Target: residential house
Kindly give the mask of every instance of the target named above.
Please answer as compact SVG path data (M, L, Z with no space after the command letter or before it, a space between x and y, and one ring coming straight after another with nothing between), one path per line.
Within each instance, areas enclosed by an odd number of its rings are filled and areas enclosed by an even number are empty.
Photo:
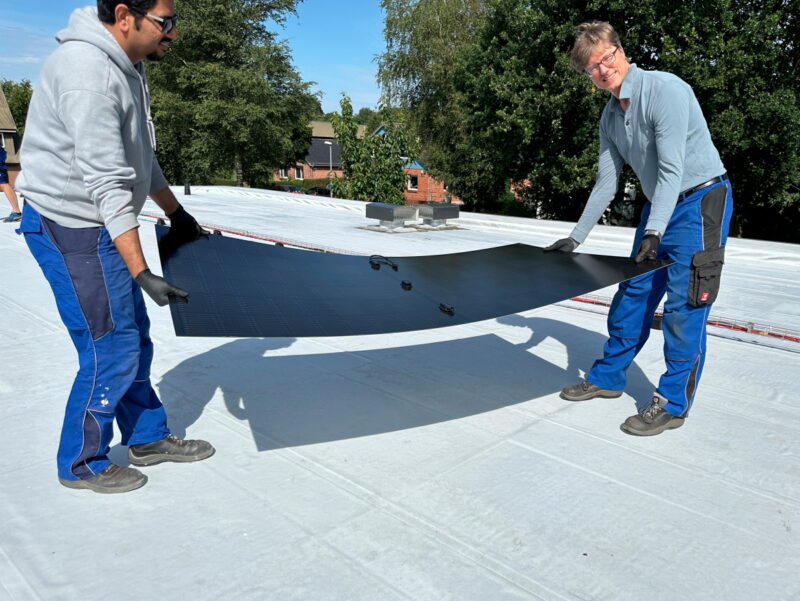
M275 175L275 180L303 179L322 179L332 177L343 177L341 162L341 148L336 139L332 124L324 121L312 121L310 125L312 129L311 144L306 158L289 169L282 169ZM444 184L428 175L424 165L417 159L409 159L404 168L406 175L405 193L406 201L409 205L450 201L460 203L459 199L450 196ZM358 136L363 137L366 133L366 126L358 125ZM372 135L382 135L385 131L385 126L379 126Z
M423 163L417 159L410 159L403 168L406 175L405 195L407 204L412 205L428 203L450 202L461 204L460 199L450 195L445 184L429 175Z
M406 204L411 205L430 203L449 202L461 204L460 199L449 194L446 185L428 174L425 166L419 159L402 157L407 160L403 168L406 178L404 193L406 200ZM381 125L372 134L377 135L384 135L386 131L385 125Z
M341 164L341 148L336 139L332 124L324 121L312 121L310 125L312 132L311 143L306 158L289 169L281 169L276 175L275 180L295 179L299 180L310 179L320 179L343 176ZM359 138L364 136L367 127L360 125L358 131Z
M13 188L17 176L20 172L19 147L20 140L15 122L4 94L0 87L0 144L6 150L9 181Z

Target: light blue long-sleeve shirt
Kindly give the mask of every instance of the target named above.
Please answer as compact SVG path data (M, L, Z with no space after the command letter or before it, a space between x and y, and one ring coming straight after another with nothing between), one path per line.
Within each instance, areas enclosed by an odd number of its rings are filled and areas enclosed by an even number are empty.
M646 229L664 233L681 192L723 174L725 169L710 136L701 108L690 86L675 75L657 71L645 71L632 64L621 86L620 98L631 99L627 111L622 110L619 100L612 96L603 111L600 122L600 148L597 181L581 216L570 237L582 243L608 206L616 193L620 174L624 163L629 163L639 179L645 195L653 203Z

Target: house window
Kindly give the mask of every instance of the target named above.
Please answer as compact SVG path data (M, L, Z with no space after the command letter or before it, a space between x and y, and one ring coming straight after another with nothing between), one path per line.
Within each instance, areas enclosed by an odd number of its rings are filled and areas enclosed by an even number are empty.
M286 169L280 169L279 172L279 178L282 180L287 180L288 178L287 174Z
M295 179L301 180L304 179L304 171L303 166L296 166L295 169Z
M414 175L407 175L407 189L410 191L418 191L418 176Z

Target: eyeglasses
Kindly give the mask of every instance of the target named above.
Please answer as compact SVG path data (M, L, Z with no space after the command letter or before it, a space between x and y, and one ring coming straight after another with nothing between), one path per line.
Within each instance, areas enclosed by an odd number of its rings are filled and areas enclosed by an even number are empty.
M147 17L160 24L162 33L167 34L176 27L179 18L177 14L166 17L162 17L148 13L135 13L141 16Z
M600 66L610 67L614 64L616 57L617 50L619 50L619 46L615 46L614 50L600 59L600 62L588 67L584 70L587 75L592 76L599 72Z

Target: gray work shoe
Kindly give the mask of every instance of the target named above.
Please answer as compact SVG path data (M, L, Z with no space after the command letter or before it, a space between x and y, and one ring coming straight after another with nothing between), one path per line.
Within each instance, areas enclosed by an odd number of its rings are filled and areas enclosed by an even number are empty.
M128 492L142 487L147 481L147 477L137 469L111 464L101 472L86 479L78 480L72 480L58 479L63 486L74 489L88 489L98 493L107 494Z
M129 448L128 455L131 464L139 466L147 466L165 462L191 462L203 460L213 455L216 451L211 444L202 440L189 440L179 439L173 435L169 436L161 440L149 443L134 445Z
M587 381L577 384L568 386L562 389L560 396L563 399L571 401L583 401L598 397L605 398L617 398L622 395L622 391L615 391L601 388Z
M665 410L664 407L668 402L659 396L655 396L650 406L642 410L640 413L630 417L621 425L621 429L628 434L643 436L657 435L666 430L678 428L684 424L685 418L675 416Z

